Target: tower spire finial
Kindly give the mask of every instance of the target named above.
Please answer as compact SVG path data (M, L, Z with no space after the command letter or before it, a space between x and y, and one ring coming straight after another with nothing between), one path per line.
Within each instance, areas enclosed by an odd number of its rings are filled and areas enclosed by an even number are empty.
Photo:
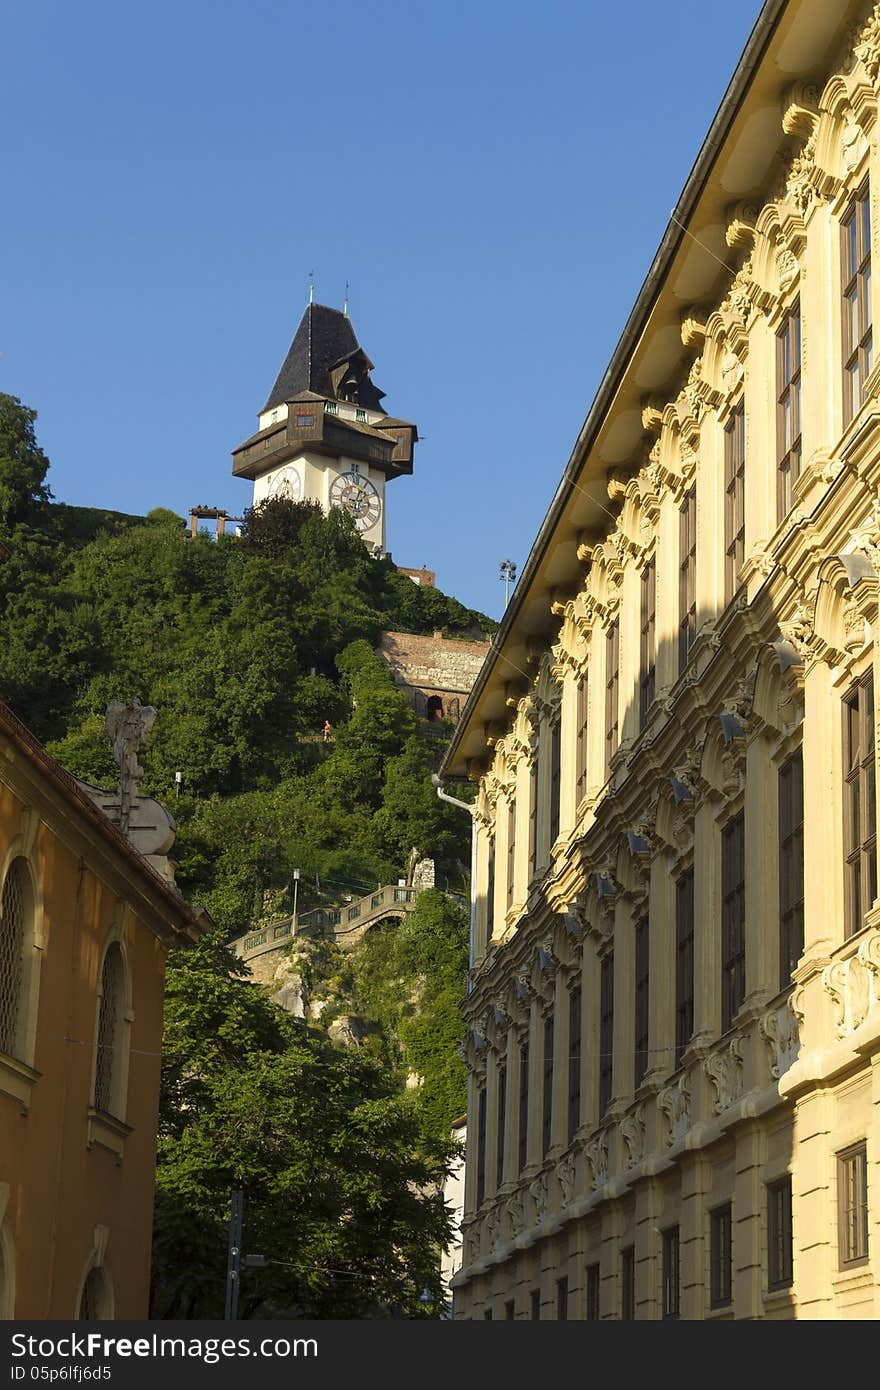
M309 275L309 304L314 303L314 272L310 270Z
M343 308L343 313L346 318L349 316L349 282L345 281L345 294Z

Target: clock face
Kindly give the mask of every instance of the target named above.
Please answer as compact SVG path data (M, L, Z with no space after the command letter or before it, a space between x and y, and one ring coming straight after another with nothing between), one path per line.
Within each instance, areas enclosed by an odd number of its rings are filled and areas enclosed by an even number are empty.
M270 480L267 492L267 499L285 498L294 501L299 501L302 496L302 481L298 470L290 465L279 470Z
M381 517L382 504L378 492L372 483L355 469L336 478L330 487L330 503L349 512L358 531L363 533L375 526Z

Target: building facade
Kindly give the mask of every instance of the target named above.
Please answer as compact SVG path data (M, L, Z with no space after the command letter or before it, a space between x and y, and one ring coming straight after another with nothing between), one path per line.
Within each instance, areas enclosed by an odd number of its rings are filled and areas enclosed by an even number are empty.
M880 1258L880 903L877 890L875 732L880 554L880 371L873 360L874 256L880 233L880 7L767 0L677 206L444 760L443 776L477 779L475 945L468 997L469 1134L462 1268L453 1280L458 1318L874 1318Z
M485 637L480 640L453 637L444 638L441 631L435 630L432 636L390 631L382 633L378 654L418 715L431 721L446 719L457 720L490 649L492 639Z
M8 1319L147 1318L148 1306L165 961L167 949L198 938L203 921L175 892L160 848L167 847L167 827L143 826L139 811L157 804L116 796L132 838L142 838L151 854L149 863L86 789L54 762L6 707L0 703L0 1317Z
M373 364L359 344L347 313L309 302L270 395L259 416L259 431L233 450L233 475L253 480L253 506L276 496L316 502L327 512L333 505L348 511L366 546L379 555L386 552L385 488L391 478L412 473L414 446L419 436L414 424L388 415L381 403L385 394L371 380Z

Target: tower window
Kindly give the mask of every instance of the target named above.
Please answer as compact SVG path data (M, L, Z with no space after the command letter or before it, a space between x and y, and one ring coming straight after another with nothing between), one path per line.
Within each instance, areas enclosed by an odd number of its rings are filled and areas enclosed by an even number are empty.
M295 416L295 423L297 427L310 427L314 425L315 421L315 417L313 413L300 413Z

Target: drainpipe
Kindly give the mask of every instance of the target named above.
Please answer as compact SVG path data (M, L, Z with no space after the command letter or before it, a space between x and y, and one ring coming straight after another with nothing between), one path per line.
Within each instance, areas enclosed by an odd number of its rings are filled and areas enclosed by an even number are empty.
M474 806L450 795L442 789L440 776L434 772L430 778L437 792L438 798L468 813L471 818L471 869L470 902L469 961L469 968L473 967L475 961L476 941L476 900L477 840L473 823ZM467 986L467 993L471 992L473 985L469 972Z

